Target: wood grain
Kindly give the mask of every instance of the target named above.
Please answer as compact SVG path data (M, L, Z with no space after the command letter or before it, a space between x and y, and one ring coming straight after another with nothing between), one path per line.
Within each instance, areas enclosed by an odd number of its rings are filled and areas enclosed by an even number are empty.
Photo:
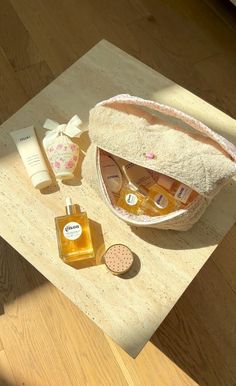
M26 103L28 99L23 87L17 77L6 56L4 52L0 46L0 85L1 89L0 98L0 108L1 122L8 118L11 114L19 108L25 103Z
M0 319L0 336L5 352L8 356L8 366L13 369L17 385L29 386L34 385L95 385L133 385L141 386L147 384L151 386L173 385L173 381L176 386L196 384L186 374L150 343L149 343L136 362L105 335L74 305L19 255L15 252L11 257L11 270L15 281L11 280L11 289L5 299L5 314ZM5 256L1 255L1 259L7 260L12 250L8 244L1 242L5 247ZM6 381L11 381L10 377L5 374ZM161 371L165 367L165 372Z
M93 0L85 2L78 2L74 0L58 0L56 7L54 1L38 0L33 2L28 0L2 0L1 5L1 18L2 32L1 45L14 69L15 63L28 68L41 61L47 68L46 75L44 79L45 68L40 74L40 67L35 68L35 78L30 83L30 87L24 85L25 78L21 79L21 84L31 96L39 91L38 78L42 78L42 87L54 77L58 75L100 40L105 38L114 44L214 105L234 116L234 103L224 99L225 93L218 87L221 77L215 78L218 66L207 73L207 85L201 75L202 68L204 72L204 59L217 56L227 64L235 60L235 42L232 30L236 20L235 9L228 1L220 2L216 0L208 1L209 5L204 0L200 4L193 0L169 1L138 0L113 2L107 1L97 2ZM236 83L233 71L225 79L224 90ZM201 62L201 69L195 69L194 64Z
M155 2L136 0L129 2L90 1L84 2L57 0L57 8L54 1L37 3L29 1L16 1L2 0L0 16L0 81L1 85L0 102L0 121L4 121L43 87L102 38L106 38L118 46L213 104L235 117L235 101L231 90L235 90L236 84L235 71L233 65L236 55L235 36L232 32L236 27L235 7L228 1L206 0L201 3L187 0L178 2L168 0ZM169 340L162 340L161 350L172 359L173 363L150 342L134 362L118 347L113 351L129 384L150 384L149 379L153 379L154 385L177 384L182 380L182 384L190 385L194 384L190 378L180 375L173 362L177 363L187 373L202 385L211 385L234 384L236 378L231 382L234 363L231 361L221 369L210 360L212 354L211 333L204 335L205 339L203 343L197 338L203 331L198 314L204 313L197 305L199 297L188 289L182 298L182 310L177 306L173 309L179 322L176 326L171 315L166 319L161 328L169 336ZM207 295L213 286L219 309L224 306L225 298L219 301L218 295L222 294L221 283L225 281L231 285L232 293L235 293L235 245L236 231L233 227L228 243L218 248L213 255L218 257L214 260L221 272L218 282L209 281L207 276L204 282L204 292L205 306L208 306ZM204 331L208 331L208 324L213 324L216 336L222 336L221 348L213 349L214 357L218 356L219 362L226 364L236 344L233 338L230 346L223 342L228 333L224 326L224 315L215 314L210 307ZM5 293L10 294L20 267L15 266L11 280L7 279L14 264L10 265L5 272L6 277L1 276L0 305ZM187 329L181 329L181 339L176 342L176 330L195 319L199 321L198 325L194 323L197 349L194 347L195 341L186 338L184 333ZM24 261L24 271L28 277L28 291L34 298L34 291L41 276L34 280L31 266ZM1 240L1 249L0 262L3 257L20 260L17 253L5 246L5 242ZM27 336L24 342L24 354L19 365L27 369L27 345L31 332L29 326L24 326ZM230 297L227 319L234 321L232 312L236 297ZM48 365L42 380L44 385L54 381L51 377ZM27 286L23 285L24 289L18 286L11 301L27 291ZM13 343L15 351L22 355L22 338ZM43 350L33 350L35 360L39 354L47 364L47 357ZM68 50L62 49L57 40L66 40ZM5 342L9 356L12 349L6 335ZM192 307L185 306L186 299L188 292L191 300ZM48 18L51 24L56 26L56 33L47 26ZM70 302L63 297L65 310L69 316L67 306ZM26 385L32 385L31 376L27 373ZM18 372L19 361L13 365L14 372ZM79 322L82 314L75 308ZM10 289L5 285L2 292L3 283L6 279ZM207 263L208 268L213 264L211 259ZM93 347L87 347L88 356ZM18 319L23 317L19 308ZM44 291L45 303L48 291ZM216 370L218 378L212 376ZM7 315L1 315L0 322ZM32 317L28 307L28 316ZM81 342L76 347L77 353ZM61 367L60 372L67 371ZM107 364L100 363L102 368ZM61 343L57 349L62 349ZM156 33L160 28L161 34ZM45 324L40 328L47 328ZM182 59L185 65L181 66ZM49 15L45 18L47 10ZM197 56L195 53L197 43ZM137 362L139 370L137 374Z
M8 359L4 350L0 351L0 382L1 386L12 386L16 384L16 381L14 377L13 372L9 364Z
M185 292L174 308L152 338L152 342L170 358L176 362L181 368L201 385L234 385L236 378L235 360L236 352L235 319L236 321L235 296L236 279L235 242L236 226L234 226ZM188 359L185 358L188 352Z
M56 189L48 189L43 194L33 188L9 134L12 129L34 124L41 139L43 134L42 128L45 117L56 117L61 122L65 122L77 112L86 125L89 110L99 101L123 91L149 99L157 99L162 103L168 103L206 122L210 120L212 128L236 143L235 121L228 116L107 42L103 40L99 43L1 126L0 147L5 154L0 161L1 174L0 181L4 187L1 203L2 223L0 227L1 235L36 268L71 300L105 332L133 356L137 355L163 320L235 221L236 217L236 208L234 204L236 192L236 185L233 181L223 188L196 225L189 232L176 232L130 227L114 216L103 202L85 181L78 180L75 185L58 184ZM140 258L141 268L137 275L126 281L108 274L104 265L78 271L66 265L59 259L54 226L54 218L63 213L66 195L70 197L88 212L88 216L101 227L104 238L105 248L117 242L126 245ZM85 140L81 137L79 144L82 149ZM138 82L141 78L145 79L145 87ZM14 213L14 223L10 220ZM95 240L99 236L93 232ZM136 77L129 78L134 72Z
M4 346L3 348L3 344L0 338L0 351L3 350Z

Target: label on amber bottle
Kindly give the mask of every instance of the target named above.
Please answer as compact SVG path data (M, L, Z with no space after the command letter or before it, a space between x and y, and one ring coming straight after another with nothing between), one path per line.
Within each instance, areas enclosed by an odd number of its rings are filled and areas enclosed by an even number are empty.
M175 198L185 204L186 204L192 192L192 189L189 187L183 184L180 184L175 194Z
M168 198L164 195L160 193L159 193L155 196L154 201L155 203L158 208L163 209L167 207L168 205Z
M75 240L79 238L81 236L82 232L82 228L80 224L76 222L69 222L64 226L63 231L64 237L68 239L69 240Z
M136 195L132 193L130 193L126 195L125 200L128 205L133 206L137 204L138 199Z

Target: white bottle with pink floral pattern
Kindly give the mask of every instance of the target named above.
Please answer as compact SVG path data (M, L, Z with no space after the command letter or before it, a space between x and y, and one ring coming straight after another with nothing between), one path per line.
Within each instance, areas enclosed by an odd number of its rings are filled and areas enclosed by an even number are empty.
M70 138L65 135L61 133L54 141L46 150L47 155L55 175L57 179L63 180L70 179L74 177L74 171L76 167L79 157L79 148L77 144L73 142Z

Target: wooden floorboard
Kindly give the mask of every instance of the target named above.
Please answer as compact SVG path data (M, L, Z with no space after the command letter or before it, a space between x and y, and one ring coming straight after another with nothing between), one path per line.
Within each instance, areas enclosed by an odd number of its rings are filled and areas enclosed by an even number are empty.
M0 351L0 385L3 386L12 386L16 384L16 380L13 374L13 373L12 369L10 365L7 357L5 351L1 350L3 351Z
M0 318L0 338L2 342L2 348L8 357L8 367L12 368L17 385L97 385L168 385L182 386L196 384L184 372L150 342L136 360L133 359L107 337L74 305L8 245L2 241L5 246L5 254L1 256L1 260L6 260L12 275L7 279L5 284L1 278L1 287L9 290L5 291L4 314ZM2 366L6 365L4 360Z
M236 354L235 322L236 284L236 251L235 247L236 231L234 227L187 290L150 341L135 360L131 358L94 326L92 322L8 245L4 240L0 241L0 385L44 385L138 385L145 386L220 385L230 386L236 384L235 358ZM228 1L210 0L199 1L191 0L121 0L117 2L106 0L97 1L59 0L2 0L0 6L0 122L5 120L102 38L106 39L232 116L236 117L236 46L235 42L236 10Z
M236 342L235 331L236 309L235 305L236 297L236 275L235 242L236 226L234 226L191 284L152 338L152 342L170 358L189 374L193 379L197 379L200 385L234 385L236 378L236 369L235 365L236 353Z

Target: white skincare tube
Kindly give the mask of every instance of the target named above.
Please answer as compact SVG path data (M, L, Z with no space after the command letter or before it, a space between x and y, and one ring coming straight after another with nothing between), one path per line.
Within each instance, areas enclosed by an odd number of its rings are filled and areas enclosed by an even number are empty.
M33 185L36 189L40 189L44 188L48 186L52 183L45 160L44 159L37 139L35 131L33 126L28 127L24 128L11 132L10 134L14 141L16 145L25 167Z

